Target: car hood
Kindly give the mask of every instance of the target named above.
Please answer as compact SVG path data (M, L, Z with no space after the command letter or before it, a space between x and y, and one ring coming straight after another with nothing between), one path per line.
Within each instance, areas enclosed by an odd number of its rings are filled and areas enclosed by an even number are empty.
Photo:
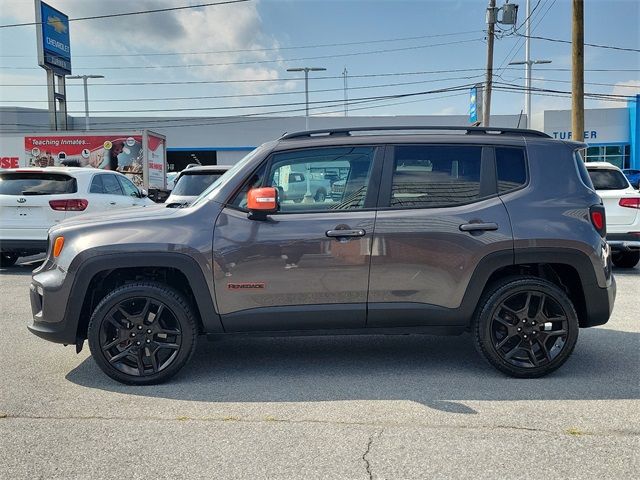
M103 212L81 215L67 219L59 223L56 227L64 228L65 227L99 225L114 223L144 220L167 218L175 215L181 209L168 208L163 204L158 204L139 208L126 208L122 210L113 212Z

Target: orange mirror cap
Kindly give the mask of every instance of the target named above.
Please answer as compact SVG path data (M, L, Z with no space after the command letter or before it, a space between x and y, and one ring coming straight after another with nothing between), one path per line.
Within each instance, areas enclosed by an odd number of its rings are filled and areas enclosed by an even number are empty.
M272 187L264 187L249 190L247 197L247 207L249 210L262 211L277 211L277 190Z
M64 244L64 237L61 236L56 238L54 242L53 253L53 257L56 258L59 256L63 248Z

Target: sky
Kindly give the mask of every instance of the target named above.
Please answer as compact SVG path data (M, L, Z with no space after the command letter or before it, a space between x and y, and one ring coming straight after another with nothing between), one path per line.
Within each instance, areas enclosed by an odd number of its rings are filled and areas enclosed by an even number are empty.
M255 0L242 3L151 14L72 22L70 26L73 75L94 74L106 76L89 82L90 111L97 116L216 116L265 114L304 115L304 74L286 72L289 67L323 67L327 71L310 73L310 110L312 115L344 115L344 69L347 73L349 115L406 115L469 114L469 86L483 81L486 62L486 0L412 1L390 0L326 1L298 0ZM0 106L46 107L46 73L37 63L35 26L0 28ZM640 0L585 0L585 42L640 49ZM585 92L624 95L640 94L640 53L585 47ZM571 45L532 39L532 59L552 60L552 64L533 67L533 87L570 92ZM67 14L70 18L204 3L208 0L48 0L49 4ZM571 40L571 0L532 0L532 35ZM495 41L495 82L523 85L524 67L508 66L509 61L524 59L524 39L513 34L513 27L504 26ZM0 25L35 21L33 0L0 0ZM525 102L522 91L497 91L493 93L492 114L519 114ZM82 81L67 80L68 113L80 117L84 112ZM532 112L570 108L570 97L534 95ZM624 107L626 103L593 99L586 101L586 108ZM519 5L518 27L525 18L525 0L510 0Z

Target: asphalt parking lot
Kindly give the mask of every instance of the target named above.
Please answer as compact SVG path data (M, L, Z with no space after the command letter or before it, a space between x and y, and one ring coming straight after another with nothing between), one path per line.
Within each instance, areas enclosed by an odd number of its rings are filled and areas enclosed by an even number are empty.
M469 336L453 337L400 336L386 337L338 337L201 341L193 361L168 384L149 387L124 387L105 376L90 358L87 347L77 356L74 350L38 339L25 329L30 317L28 291L32 265L0 270L2 313L0 319L0 478L226 478L274 479L575 478L635 478L639 477L640 391L640 268L616 272L618 296L612 319L606 326L581 331L576 350L565 366L547 378L532 380L508 379L489 366L476 354Z

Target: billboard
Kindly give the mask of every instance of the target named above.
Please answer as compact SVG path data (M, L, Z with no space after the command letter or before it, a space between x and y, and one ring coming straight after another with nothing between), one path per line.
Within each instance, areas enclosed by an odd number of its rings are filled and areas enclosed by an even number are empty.
M478 84L470 89L469 121L472 124L476 123L482 119L482 84Z
M54 166L92 167L109 170L115 170L128 175L137 186L142 187L143 183L143 135L120 136L92 135L78 134L80 135L36 135L24 137L24 149L27 166L43 167Z
M147 138L147 163L147 183L150 187L162 189L166 189L166 141L164 137L149 132L146 136Z
M71 74L71 61L70 40L68 16L45 3L39 0L35 0L36 18L37 26L38 64L43 67L52 70L59 75L67 75Z

